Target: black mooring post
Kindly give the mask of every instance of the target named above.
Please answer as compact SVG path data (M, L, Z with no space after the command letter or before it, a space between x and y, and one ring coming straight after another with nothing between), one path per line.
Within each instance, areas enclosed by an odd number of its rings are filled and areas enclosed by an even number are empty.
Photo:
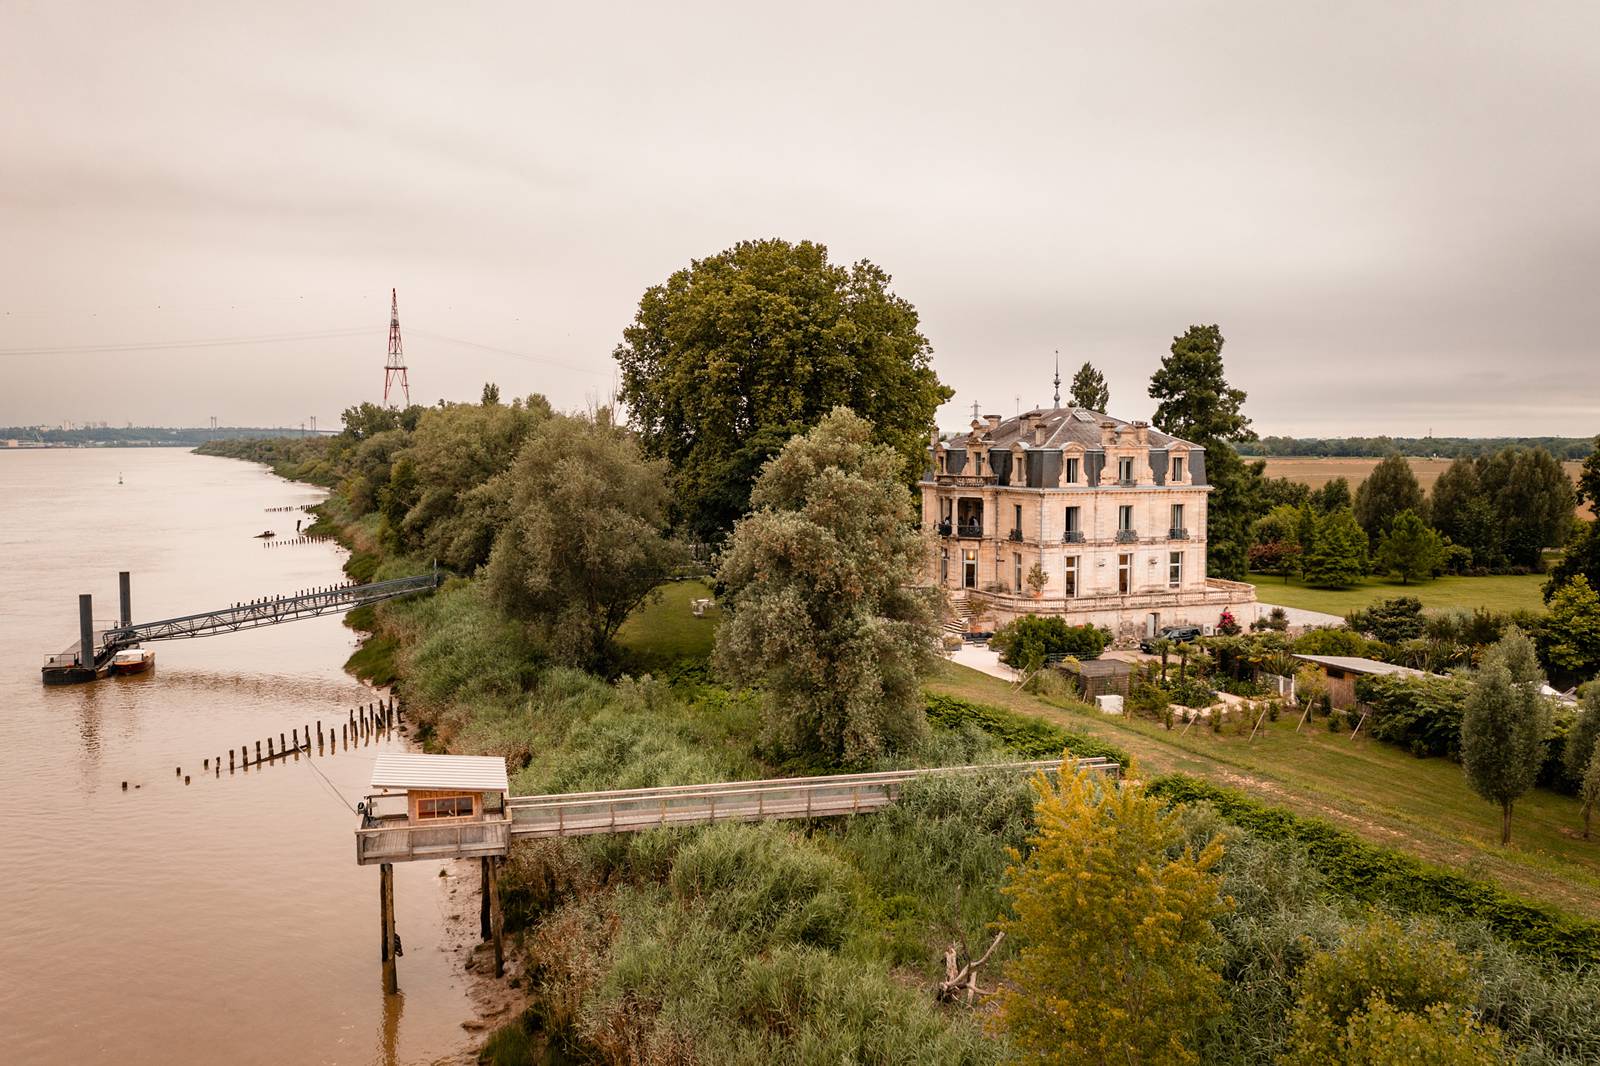
M80 666L92 670L95 666L94 635L92 596L88 594L80 594L79 599L80 631Z
M119 573L120 615L120 626L125 627L131 626L132 617L131 612L131 589L130 572L124 571Z

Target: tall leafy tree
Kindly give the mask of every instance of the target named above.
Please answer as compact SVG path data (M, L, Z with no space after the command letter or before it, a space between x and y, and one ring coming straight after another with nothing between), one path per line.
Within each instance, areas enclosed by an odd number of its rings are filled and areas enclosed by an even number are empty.
M912 305L889 290L890 276L865 259L848 267L830 262L826 247L813 242L747 241L683 268L646 292L614 355L621 369L621 394L647 454L672 463L675 516L702 540L719 540L748 506L751 487L762 466L793 434L805 431L836 406L848 406L868 421L876 441L890 445L900 458L899 476L904 484L921 475L936 408L953 394L939 382L930 364L931 349Z
M1217 325L1196 325L1175 339L1150 382L1149 395L1159 402L1153 419L1160 429L1204 446L1207 479L1213 487L1207 506L1208 571L1222 578L1242 579L1247 575L1251 524L1263 510L1260 488L1265 462L1244 463L1230 442L1255 439L1249 419L1242 413L1246 392L1227 384L1222 359L1224 339Z
M1580 576L1584 577L1592 588L1600 588L1600 522L1591 521L1583 524L1579 532L1566 547L1557 563L1551 570L1550 580L1545 584L1543 591L1544 598L1548 601L1563 587Z
M1503 556L1499 535L1499 526L1492 503L1488 498L1479 479L1477 465L1471 458L1457 458L1440 476L1432 488L1430 499L1430 516L1434 527L1454 544L1463 546L1472 552L1474 564L1481 566L1495 566Z
M752 513L738 522L717 567L727 614L716 635L715 661L721 673L737 682L761 685L769 728L779 745L837 763L864 763L917 741L926 732L920 682L937 660L938 626L935 602L916 586L925 546L913 523L912 501L902 485L899 456L888 446L874 443L871 425L847 409L836 409L806 434L795 438L766 466L751 495Z
M1312 545L1304 551L1304 575L1306 583L1316 587L1335 588L1344 587L1357 583L1366 572L1368 555L1366 535L1348 508L1318 518Z
M1310 494L1310 502L1319 513L1326 514L1353 506L1353 498L1348 479L1342 476L1331 479Z
M1596 742L1592 750L1591 755L1580 781L1579 791L1582 802L1582 811L1584 819L1583 839L1590 839L1592 814L1596 804L1600 802L1600 742Z
M1004 888L1015 913L999 922L1019 947L1001 987L999 1018L1021 1062L1045 1064L1182 1064L1199 1062L1195 1049L1202 1026L1222 1013L1221 977L1207 961L1220 939L1211 921L1227 910L1215 869L1223 849L1216 838L1198 851L1184 845L1182 817L1131 783L1108 788L1082 772L1036 779L1035 831L1025 861L1017 851Z
M1440 535L1433 529L1414 511L1406 510L1396 515L1389 529L1380 535L1375 570L1399 576L1403 585L1413 580L1425 580L1431 577L1444 559L1444 542Z
M1483 798L1499 805L1502 813L1501 844L1510 843L1514 802L1533 788L1544 759L1544 742L1549 729L1549 708L1539 689L1543 682L1532 643L1521 631L1513 628L1486 656L1464 708L1461 729L1461 754L1463 769L1472 788Z
M1577 500L1580 504L1587 502L1596 513L1600 515L1600 434L1594 438L1594 449L1583 461L1578 479Z
M1549 601L1549 623L1545 628L1545 655L1551 664L1580 677L1589 677L1600 671L1600 598L1585 576L1580 574L1557 590Z
M1594 748L1600 740L1600 684L1593 684L1586 687L1579 704L1579 709L1564 739L1563 748L1563 770L1568 782L1575 786L1581 782Z
M1075 407L1102 413L1108 412L1109 406L1109 390L1103 374L1090 363L1086 361L1073 376L1071 383L1071 403Z
M1405 458L1398 454L1391 454L1383 459L1357 488L1353 508L1356 518L1368 535L1370 542L1375 546L1402 512L1409 511L1418 516L1425 515L1426 501L1419 483Z
M1514 565L1539 568L1544 548L1561 546L1570 530L1575 501L1573 484L1559 463L1543 448L1509 447L1480 460L1477 465L1480 484L1491 503L1500 529L1506 558Z
M507 613L538 626L556 657L583 667L605 668L612 658L615 633L630 613L648 598L684 558L680 546L664 538L668 493L666 463L643 458L632 435L611 422L605 409L596 416L552 416L541 421L528 438L512 467L494 481L493 491L505 499L505 515L485 571L488 591Z

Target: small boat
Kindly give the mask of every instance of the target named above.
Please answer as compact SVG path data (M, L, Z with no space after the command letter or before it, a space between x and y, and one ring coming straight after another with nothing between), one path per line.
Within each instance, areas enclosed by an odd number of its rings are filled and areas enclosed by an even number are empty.
M109 673L114 674L134 674L146 672L153 666L155 660L154 651L133 648L118 651L109 665Z
M274 538L276 535L274 531L270 530L266 530L261 533L257 534L255 539L263 539Z

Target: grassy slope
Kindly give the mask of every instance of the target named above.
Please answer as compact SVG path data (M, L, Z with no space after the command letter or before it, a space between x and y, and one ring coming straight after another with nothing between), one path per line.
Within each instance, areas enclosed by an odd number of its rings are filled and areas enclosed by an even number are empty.
M1547 578L1543 575L1500 575L1481 577L1442 577L1426 582L1402 585L1397 581L1368 577L1359 584L1346 589L1310 589L1296 577L1286 583L1281 577L1253 573L1248 580L1256 587L1260 602L1339 615L1384 599L1400 596L1413 596L1420 600L1427 609L1469 609L1482 607L1500 611L1544 609L1541 590Z
M667 584L660 591L658 597L633 613L618 631L617 642L639 656L642 662L653 666L683 659L704 659L711 653L718 611L714 606L702 619L692 614L691 600L712 597L712 589L703 580L686 580Z
M1266 724L1253 742L1227 728L1220 736L1197 724L1185 734L1164 731L1158 723L1076 713L1014 689L1004 681L948 663L928 688L1042 717L1070 729L1099 736L1132 752L1146 775L1180 771L1247 792L1300 813L1322 817L1384 845L1400 848L1430 861L1497 882L1512 892L1600 919L1600 840L1585 843L1573 834L1581 824L1577 800L1542 790L1518 801L1511 848L1498 847L1498 810L1469 791L1458 765L1443 759L1417 759L1391 745L1329 733L1320 721L1296 734L1294 718Z

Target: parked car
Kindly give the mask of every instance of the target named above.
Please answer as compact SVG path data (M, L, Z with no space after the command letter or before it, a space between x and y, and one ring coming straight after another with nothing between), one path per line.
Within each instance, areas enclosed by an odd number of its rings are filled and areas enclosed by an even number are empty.
M1198 638L1202 635L1201 627L1196 625L1174 625L1161 628L1157 637L1147 638L1140 642L1141 651L1151 654L1156 653L1155 640L1164 639L1174 644L1190 642Z

